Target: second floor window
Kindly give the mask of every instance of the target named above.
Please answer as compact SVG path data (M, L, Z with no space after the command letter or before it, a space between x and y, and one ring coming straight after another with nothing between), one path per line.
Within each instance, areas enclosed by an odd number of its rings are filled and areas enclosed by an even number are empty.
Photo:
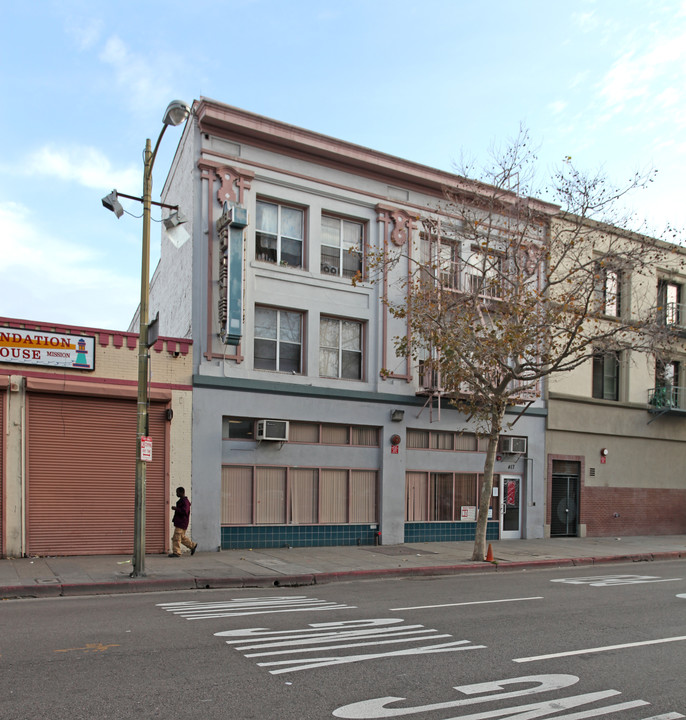
M605 353L599 352L594 354L593 359L593 371L592 394L594 398L617 401L619 398L619 376L620 366L619 359L615 353Z
M321 269L322 273L351 278L362 271L362 251L363 225L360 223L326 216L322 216L321 223Z
M300 374L302 365L302 314L298 312L262 307L255 308L254 353L254 369L263 369Z
M355 321L321 317L320 326L320 377L327 377L349 379L362 379L362 324Z
M256 207L256 239L255 258L259 260L292 267L303 267L304 211L301 209L262 201L258 201Z

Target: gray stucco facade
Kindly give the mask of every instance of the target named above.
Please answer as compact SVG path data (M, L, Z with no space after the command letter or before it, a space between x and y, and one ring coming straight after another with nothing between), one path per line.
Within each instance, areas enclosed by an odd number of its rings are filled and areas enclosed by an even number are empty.
M178 247L163 234L161 259L151 287L151 317L159 310L162 334L192 337L194 353L192 459L193 536L202 549L295 545L399 543L426 540L470 540L475 526L471 503L486 456L468 421L443 398L431 398L421 390L417 369L408 359L396 357L393 338L407 331L406 324L388 314L383 293L394 292L393 278L353 281L342 271L351 254L334 257L330 239L331 227L362 237L358 254L400 237L408 243L419 242L418 216L438 212L444 186L456 180L453 176L254 115L201 98L186 128L163 192L164 203L177 204L189 220L190 241ZM506 419L516 423L507 433L526 439L526 452L500 455L495 473L518 482L497 491L488 538L501 536L500 499L509 491L520 515L514 535L532 538L544 535L545 407L540 399L525 408L515 407ZM290 422L289 441L258 440L253 424L264 418ZM246 212L247 225L223 233L216 221L231 208ZM227 344L229 316L239 302L240 342ZM409 486L422 489L411 510ZM231 252L240 252L240 263L231 264ZM439 483L445 506L439 509Z

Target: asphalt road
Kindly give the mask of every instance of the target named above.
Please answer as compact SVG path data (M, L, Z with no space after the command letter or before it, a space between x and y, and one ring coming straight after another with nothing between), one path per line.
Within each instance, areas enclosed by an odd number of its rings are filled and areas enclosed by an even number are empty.
M437 578L412 578L299 588L198 591L76 598L5 601L0 606L0 719L47 718L138 718L179 717L292 720L339 717L359 719L405 717L414 720L558 719L673 720L686 717L686 562L675 561L606 566L591 578L588 567Z

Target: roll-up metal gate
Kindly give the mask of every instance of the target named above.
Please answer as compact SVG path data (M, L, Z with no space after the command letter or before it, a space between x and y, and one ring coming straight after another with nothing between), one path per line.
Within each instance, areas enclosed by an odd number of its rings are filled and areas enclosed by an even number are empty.
M4 495L6 491L5 487L5 467L3 451L4 449L4 440L7 436L5 430L5 416L6 393L0 389L0 557L4 556Z
M67 394L29 393L27 399L27 491L28 497L27 552L34 555L129 554L133 550L134 503L136 446L136 401L128 399L97 398ZM153 461L146 464L146 553L163 553L167 545L169 518L166 494L167 463L165 405L152 402L149 415L150 433L153 439Z

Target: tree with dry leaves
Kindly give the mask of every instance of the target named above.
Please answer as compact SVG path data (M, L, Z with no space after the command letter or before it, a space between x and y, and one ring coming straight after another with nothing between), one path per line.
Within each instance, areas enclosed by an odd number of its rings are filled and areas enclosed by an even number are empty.
M426 384L473 420L478 433L488 439L472 560L483 561L486 553L486 531L499 438L506 425L506 409L526 405L542 395L547 378L572 371L598 354L641 353L667 353L672 336L653 304L654 267L675 253L668 243L627 230L624 221L614 213L627 192L646 186L652 175L638 174L622 188L613 187L602 176L583 174L567 159L552 179L553 203L529 198L529 180L537 159L523 130L476 183L462 182L445 189L445 203L420 220L412 251L384 248L369 253L369 269L397 278L394 267L408 268L400 280L395 279L384 299L392 314L407 321L408 334L395 339L397 355L412 357Z

